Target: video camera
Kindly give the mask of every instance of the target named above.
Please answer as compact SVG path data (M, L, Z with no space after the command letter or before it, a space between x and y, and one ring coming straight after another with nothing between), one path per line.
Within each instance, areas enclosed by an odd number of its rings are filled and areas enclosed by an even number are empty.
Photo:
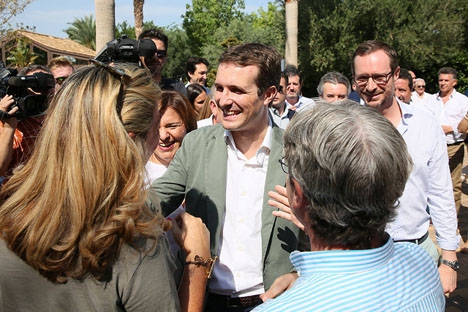
M145 39L139 40L129 39L127 35L122 35L121 37L113 40L107 43L105 47L101 50L95 58L97 60L107 64L112 62L117 63L131 63L139 65L140 63L140 57L152 58L157 51L157 49L154 43L151 39Z
M48 109L48 94L50 90L55 87L55 81L53 75L41 72L39 72L26 76L16 76L17 71L15 70L4 67L3 63L0 63L0 98L2 98L6 95L13 95L14 103L10 109L18 106L18 110L14 115L2 114L2 119L14 117L20 119L42 115ZM41 94L34 94L28 89L30 89Z

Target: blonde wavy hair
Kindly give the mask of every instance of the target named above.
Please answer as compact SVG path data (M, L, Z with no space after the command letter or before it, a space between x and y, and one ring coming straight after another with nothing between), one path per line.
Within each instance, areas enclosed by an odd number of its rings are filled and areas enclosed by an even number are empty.
M145 201L147 197L144 184L144 165L147 159L146 137L153 121L154 111L161 99L161 92L145 70L130 66L119 67L129 76L121 86L121 77L105 67L91 65L79 69L67 79L50 104L46 120L37 140L36 147L28 163L7 182L0 195L0 233L10 249L31 266L52 282L65 283L69 278L82 279L90 275L101 281L119 256L121 248L125 243L139 250L136 238L151 239L153 247L163 230L164 218L150 210ZM136 137L128 136L131 131Z

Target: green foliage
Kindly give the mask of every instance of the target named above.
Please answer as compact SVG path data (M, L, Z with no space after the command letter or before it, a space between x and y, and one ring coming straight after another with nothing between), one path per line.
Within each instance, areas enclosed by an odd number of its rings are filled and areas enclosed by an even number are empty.
M182 29L172 26L174 27L165 28L164 32L168 37L169 44L168 45L168 58L163 70L164 77L179 78L185 79L185 63L188 57L192 56L191 55L190 47L186 33Z
M260 8L257 13L253 13L250 17L250 22L244 27L245 37L244 42L258 42L272 46L282 54L284 54L285 44L285 16L284 5L281 4L281 1L276 1L276 5L270 2L268 4L267 12Z
M437 80L434 74L440 66L451 63L459 55L461 50L466 50L466 42L468 6L468 1L447 0L443 1L437 0L382 0L377 2L369 0L344 0L340 1L320 0L300 0L299 5L299 21L300 25L308 21L309 28L301 28L299 52L302 72L307 76L305 80L304 93L310 96L321 76L327 71L336 70L351 76L350 68L351 56L357 46L365 40L374 39L382 40L393 46L399 54L401 66L415 71L418 77Z
M233 19L228 26L219 28L213 33L212 38L213 43L203 46L201 51L203 56L207 58L210 64L217 64L217 60L220 55L227 47L244 42L258 42L273 46L279 51L284 52L284 30L273 27L269 27L268 25L275 16L280 14L277 12L273 12L274 8L272 7L270 12L262 11L260 18L255 14L241 18Z
M232 21L236 19L241 19L245 16L242 11L245 7L243 0L192 0L192 7L188 3L186 6L186 12L183 18L183 28L186 32L193 53L198 55L203 47L213 42L212 35L217 29L229 26Z
M124 34L128 36L128 38L134 39L136 38L135 31L135 27L129 24L128 23L127 21L123 21L123 22L116 25L115 36L117 38L119 38Z
M92 14L83 18L77 18L71 23L67 23L71 26L64 30L70 39L75 41L91 49L95 50L96 40L96 22Z
M285 36L284 25L284 12L283 7L269 3L267 10L259 9L258 12L232 19L228 25L219 27L213 31L209 41L201 47L199 55L206 58L210 64L210 70L207 85L211 85L214 79L216 66L217 68L218 59L221 54L227 47L244 42L257 42L269 45L277 49L280 53L284 53L284 40Z
M34 63L38 57L35 53L30 50L30 42L25 38L23 39L18 39L15 44L13 49L10 49L8 55L7 60L9 64L13 66L18 68L22 68Z
M116 28L115 33L116 38L118 38L125 34L130 38L132 39L136 39L135 28L135 27L130 24L126 21L122 21L124 22L117 24ZM143 28L146 29L158 27L154 25L153 21L149 21L151 22L145 22Z
M459 73L458 74L457 81L457 85L456 87L457 91L462 92L468 90L468 50L463 51L460 55L456 57L452 65L452 67L456 68Z

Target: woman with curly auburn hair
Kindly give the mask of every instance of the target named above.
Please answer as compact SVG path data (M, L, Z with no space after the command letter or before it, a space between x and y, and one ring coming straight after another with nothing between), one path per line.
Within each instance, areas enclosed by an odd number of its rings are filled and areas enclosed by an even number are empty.
M196 266L188 266L179 290L182 301L180 305L173 275L174 263L168 248L164 232L172 226L175 238L191 258L197 255L205 259L210 258L208 232L200 219L184 214L178 223L166 221L159 213L159 208L148 206L144 178L144 166L158 142L159 116L157 106L161 99L161 91L152 81L147 71L128 65L113 67L98 62L78 70L67 79L52 101L34 151L28 163L9 180L0 193L0 311L177 311L185 308L196 293L189 293L188 279L190 274L191 283L205 289L207 275ZM192 301L195 307L199 302Z

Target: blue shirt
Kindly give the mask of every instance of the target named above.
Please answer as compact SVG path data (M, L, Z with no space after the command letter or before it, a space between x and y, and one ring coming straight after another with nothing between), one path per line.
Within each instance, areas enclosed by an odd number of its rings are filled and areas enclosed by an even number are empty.
M294 105L291 105L287 100L287 98L285 101L288 107L289 108L294 107L296 111L297 112L298 112L306 108L310 109L311 108L315 105L316 105L315 101L313 99L302 96L299 96L298 102Z
M437 233L437 243L444 250L456 250L459 243L459 237L456 232L457 228L457 219L453 195L452 185L448 162L447 148L443 131L439 124L429 111L414 105L408 105L398 101L402 114L402 118L397 128L405 141L413 162L413 168L404 190L403 196L399 199L400 203L395 221L388 224L386 230L394 240L407 240L421 238L428 230L431 218Z
M273 122L279 127L285 130L288 124L295 112L295 111L290 108L291 107L285 104L285 108L282 115L279 114L277 109L272 107L269 108Z
M274 299L269 300L252 311L407 311L444 311L445 305L445 299L437 268L431 257L420 246L410 243L394 243L390 237L386 244L378 248L363 250L335 250L304 252L295 251L289 257L300 275L291 289Z

